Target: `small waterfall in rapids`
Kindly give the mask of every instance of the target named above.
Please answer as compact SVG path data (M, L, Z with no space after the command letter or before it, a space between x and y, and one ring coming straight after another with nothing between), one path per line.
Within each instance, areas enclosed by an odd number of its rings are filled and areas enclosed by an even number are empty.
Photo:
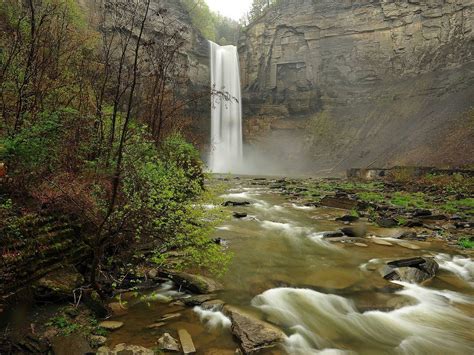
M211 150L209 162L209 167L212 172L225 173L234 172L241 167L243 153L242 146L242 117L239 60L236 46L220 46L216 43L210 42L211 70L211 85L215 90L229 94L231 99L226 101L219 95L212 95L211 118Z

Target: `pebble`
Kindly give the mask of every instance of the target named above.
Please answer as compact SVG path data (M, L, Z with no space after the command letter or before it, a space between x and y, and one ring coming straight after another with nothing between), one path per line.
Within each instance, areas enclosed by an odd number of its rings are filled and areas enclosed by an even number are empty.
M422 249L418 246L410 243L404 242L399 242L398 245L405 248L413 250L417 250Z

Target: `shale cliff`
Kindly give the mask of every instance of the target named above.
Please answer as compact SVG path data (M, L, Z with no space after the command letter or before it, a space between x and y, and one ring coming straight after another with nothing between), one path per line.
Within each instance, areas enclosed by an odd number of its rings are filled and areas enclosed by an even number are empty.
M245 133L250 142L287 138L284 154L291 158L305 158L305 169L324 171L330 173L350 167L384 166L399 164L435 165L464 165L474 163L474 117L472 107L474 101L473 12L474 2L470 0L387 1L351 0L340 1L324 0L284 0L249 25L239 41L246 121Z

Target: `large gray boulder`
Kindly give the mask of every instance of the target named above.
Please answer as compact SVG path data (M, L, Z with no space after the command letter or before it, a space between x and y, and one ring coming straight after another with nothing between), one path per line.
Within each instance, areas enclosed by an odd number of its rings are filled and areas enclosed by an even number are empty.
M228 317L229 317L232 323L231 328L232 333L239 342L242 351L246 354L251 354L266 348L270 348L280 343L285 337L284 333L278 328L271 324L256 318L235 307L226 305L223 309L223 313Z
M415 258L398 260L388 263L382 270L382 275L385 279L415 283L422 283L434 278L439 268L439 266L434 259L424 257L422 258Z
M206 294L216 292L222 290L223 286L218 282L214 280L204 276L192 274L181 272L165 271L161 271L160 274L165 277L169 278L177 284L190 291L194 293L201 294Z

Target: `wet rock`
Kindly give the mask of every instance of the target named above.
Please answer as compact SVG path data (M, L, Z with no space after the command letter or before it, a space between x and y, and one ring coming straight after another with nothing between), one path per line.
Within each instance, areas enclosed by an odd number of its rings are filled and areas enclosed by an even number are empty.
M201 307L206 310L222 311L223 308L225 304L225 302L221 300L218 299L216 300L207 301L201 304Z
M388 218L382 217L377 219L376 220L376 224L384 228L393 228L398 226L398 221L393 218Z
M424 241L426 240L426 236L418 236L416 232L411 231L407 231L405 232L404 232L397 237L397 239L404 240L411 240L420 241Z
M168 321L173 319L180 318L182 316L181 313L170 313L162 316L159 320L159 322Z
M199 275L190 274L182 272L161 271L160 274L172 280L177 284L194 293L199 294L206 294L216 292L222 290L223 286L218 282L212 279Z
M412 219L414 220L409 220L403 224L405 225L403 226L410 228L416 227L420 227L424 225L423 224L420 220L416 219Z
M421 283L431 279L435 276L439 268L439 266L435 260L431 258L414 258L410 259L399 260L391 262L384 267L381 271L383 277L388 280L395 280L416 283ZM404 265L398 268L396 265ZM421 264L419 259L424 260Z
M107 338L103 336L95 335L91 335L89 338L89 342L91 346L91 347L95 348L99 347L103 345L107 342Z
M281 342L284 338L284 333L276 327L268 323L253 317L234 307L229 306L225 306L223 310L224 314L229 317L232 323L231 328L232 334L238 339L241 348L245 354L253 353L263 349L272 347Z
M52 349L52 353L56 355L63 355L67 354L74 355L81 355L93 352L93 351L89 343L85 337L78 335L71 335L66 337L56 337L52 339L52 343L51 345Z
M193 296L188 298L184 298L183 301L185 305L190 307L197 306L198 306L205 302L213 300L216 298L216 294L204 294L206 295L201 295Z
M324 232L323 234L323 238L337 238L344 237L344 233L339 231L334 231L336 232Z
M344 235L355 238L361 238L365 237L366 233L367 233L367 229L365 225L364 225L361 224L356 226L350 227L341 228L341 232L345 234Z
M158 345L159 349L167 351L178 352L180 351L180 346L177 339L173 338L169 333L164 333L158 340Z
M196 349L192 340L191 336L188 331L184 329L180 329L179 331L178 329L178 334L180 341L182 350L184 354L191 354L196 352Z
M243 206L247 206L251 204L250 202L246 201L227 201L222 204L222 205L226 207L232 206L231 207Z
M98 324L102 328L109 330L116 330L121 328L124 324L123 322L115 321L104 321Z
M433 213L429 210L425 209L418 209L413 212L412 216L416 218L417 217L422 217L431 216L432 214Z
M36 296L40 298L52 299L69 297L73 297L74 290L80 287L84 282L84 278L77 270L74 266L66 266L66 267L53 271L35 282L34 287Z
M368 247L368 245L363 243L354 243L355 246L362 247Z
M99 355L154 355L155 353L154 351L141 346L121 344L119 344L112 349L108 347L103 347L99 348L96 354Z
M379 238L375 238L371 240L373 241L372 242L378 245L387 246L393 246L393 244L389 242Z
M233 217L237 219L241 219L246 217L249 215L246 213L238 212L234 212L233 215Z
M155 323L150 325L145 328L149 329L157 329L162 327L167 324L164 322L157 322L159 323Z
M337 218L336 217L336 221L348 222L353 223L351 222L355 222L359 220L359 217L350 215L344 215L344 216Z
M351 210L357 207L358 203L356 200L353 200L343 196L337 197L326 196L320 201L320 205L323 206L342 209Z

